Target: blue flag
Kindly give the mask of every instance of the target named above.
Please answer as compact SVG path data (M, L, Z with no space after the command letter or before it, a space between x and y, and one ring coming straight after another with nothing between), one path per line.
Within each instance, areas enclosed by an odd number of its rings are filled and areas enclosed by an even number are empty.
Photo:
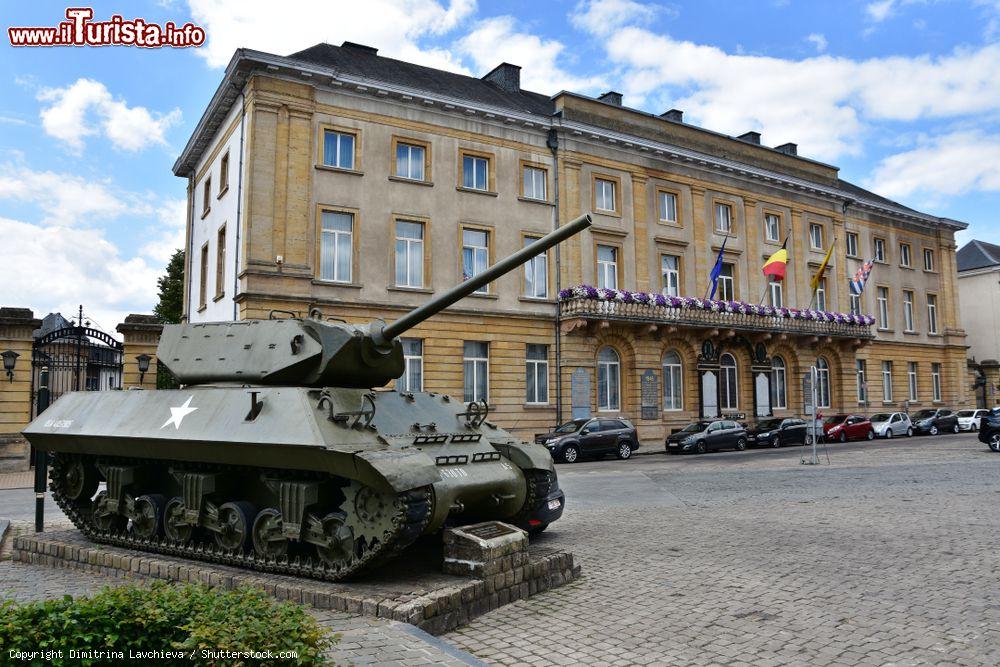
M714 299L717 288L717 282L722 270L725 246L728 239L728 234L724 239L722 246L720 249L715 265L710 273L710 292L709 299Z

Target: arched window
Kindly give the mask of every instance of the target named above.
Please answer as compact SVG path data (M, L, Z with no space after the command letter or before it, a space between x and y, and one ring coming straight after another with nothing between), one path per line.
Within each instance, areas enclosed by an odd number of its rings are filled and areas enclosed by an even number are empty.
M620 359L618 353L610 347L604 347L598 353L598 411L617 411L621 410L620 399Z
M681 359L678 353L674 351L669 351L664 355L662 364L663 368L664 410L681 410L683 407L682 390L682 368Z
M726 353L721 356L720 361L720 384L719 388L720 398L720 409L725 410L738 410L738 394L737 371L735 358L730 354Z
M830 375L829 364L823 357L819 357L816 364L817 372L817 386L816 390L817 400L817 407L826 408L830 407Z
M787 409L787 385L786 364L782 357L776 355L772 360L771 404L771 409Z

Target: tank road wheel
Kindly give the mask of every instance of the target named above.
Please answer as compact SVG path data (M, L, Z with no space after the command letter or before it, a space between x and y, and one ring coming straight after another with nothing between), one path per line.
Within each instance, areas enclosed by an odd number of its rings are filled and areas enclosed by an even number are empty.
M256 511L253 505L244 501L224 503L219 509L218 515L220 531L214 533L214 540L219 547L228 552L241 552L249 549L252 542L252 526Z
M191 540L193 533L193 526L184 520L184 503L182 497L173 497L166 504L163 517L163 532L170 541L179 544L185 544Z
M274 508L266 508L258 513L253 523L252 532L252 540L254 551L261 557L272 559L280 559L286 556L289 550L289 540L282 535L282 518L280 512Z
M107 491L100 491L94 499L92 519L95 526L102 532L107 534L119 532L125 528L127 523L126 518L122 515L110 510L107 505L109 501Z
M75 458L66 463L61 469L63 491L65 496L72 500L83 500L92 498L97 490L99 483L99 477L97 469L91 463Z
M335 567L346 565L353 560L355 553L354 531L346 523L346 514L339 512L331 512L322 519L322 535L328 542L328 546L315 545L320 560L328 566Z
M134 514L132 518L131 529L136 536L146 540L152 540L162 533L164 522L163 522L166 497L160 494L149 494L141 496L135 500Z

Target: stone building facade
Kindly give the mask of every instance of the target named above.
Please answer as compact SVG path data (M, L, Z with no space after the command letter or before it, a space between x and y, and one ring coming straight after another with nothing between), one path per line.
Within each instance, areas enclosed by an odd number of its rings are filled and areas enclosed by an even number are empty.
M977 405L985 408L1000 405L1000 337L997 333L1000 328L1000 246L979 240L972 240L957 251L957 287L962 316L962 324L967 333L970 384L974 389Z
M704 414L791 415L803 412L802 376L813 365L819 367L821 411L862 411L966 402L965 344L955 292L955 232L966 225L910 209L839 179L838 168L798 156L794 143L766 148L755 131L733 138L687 124L677 109L656 116L624 107L613 91L595 99L568 92L548 96L521 90L518 67L502 64L479 80L377 56L376 49L347 43L340 47L321 44L286 58L240 49L173 171L189 183L185 317L194 322L312 312L357 323L377 317L389 320L581 213L591 213L595 225L521 271L504 277L407 334L407 387L487 400L498 422L526 437L574 414L623 415L651 440ZM768 286L760 266L788 238L789 261L782 287ZM709 275L724 244L722 295L729 303L702 308ZM851 298L847 282L867 258L876 260L868 285L858 301ZM815 309L808 283L833 243L834 248ZM877 316L873 325L856 323L850 312Z

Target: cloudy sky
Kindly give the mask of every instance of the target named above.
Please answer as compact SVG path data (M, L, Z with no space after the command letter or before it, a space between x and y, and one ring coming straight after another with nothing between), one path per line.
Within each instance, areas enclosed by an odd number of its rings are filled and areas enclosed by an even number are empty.
M686 120L729 135L761 130L765 144L798 143L800 154L841 166L842 177L921 210L966 221L971 228L959 238L1000 239L1000 0L708 0L662 3L628 0L440 1L162 0L144 5L138 2L94 3L95 20L118 13L159 23L193 21L206 29L209 42L200 49L77 48L13 49L3 37L0 61L0 304L70 313L80 302L95 321L109 331L127 312L149 312L155 301L155 280L183 235L185 181L172 176L170 167L189 136L236 48L249 47L284 55L321 41L337 44L349 40L378 47L381 54L478 76L505 60L522 66L522 85L549 94L565 89L594 95L612 88L623 92L627 105L658 113L673 106L684 110ZM63 19L65 4L5 2L4 26L50 26Z

